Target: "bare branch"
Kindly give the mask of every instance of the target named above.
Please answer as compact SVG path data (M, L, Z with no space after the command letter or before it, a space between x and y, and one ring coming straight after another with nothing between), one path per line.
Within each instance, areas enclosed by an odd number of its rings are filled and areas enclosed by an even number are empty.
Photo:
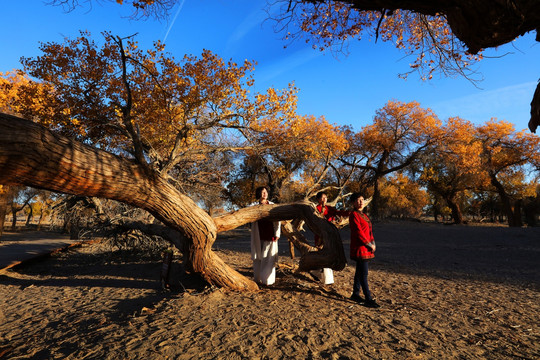
M131 113L132 107L132 97L131 88L127 76L127 57L123 45L123 38L118 37L112 39L114 39L120 49L122 62L122 77L126 92L126 105L121 107L123 116L123 123L133 142L134 148L134 156L138 163L146 167L147 163L144 157L143 147L139 133L133 124Z

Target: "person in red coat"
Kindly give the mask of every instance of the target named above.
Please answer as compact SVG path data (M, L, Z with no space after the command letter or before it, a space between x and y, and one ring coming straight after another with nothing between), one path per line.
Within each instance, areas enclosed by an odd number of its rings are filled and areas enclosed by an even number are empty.
M357 302L364 302L364 306L375 308L380 307L373 298L370 292L368 284L368 261L373 258L376 247L373 235L371 222L367 215L362 212L367 203L363 196L359 193L355 193L349 198L354 209L349 216L350 233L350 255L351 259L356 261L356 269L354 277L353 292L350 299ZM361 288L365 297L365 300L360 297L360 289Z
M336 209L335 207L326 205L328 198L327 192L321 191L317 193L316 198L318 202L317 207L316 205L317 212L330 222L332 222L336 216L349 216L350 211L341 211ZM317 277L326 285L334 283L334 279L332 269L328 268L323 268L320 276L314 275ZM315 246L322 249L322 239L317 235L315 235Z
M334 220L336 216L349 216L351 212L349 211L341 211L336 209L335 207L326 205L328 197L326 192L322 191L317 193L316 198L318 202L316 208L319 213L330 222ZM321 247L322 245L321 239L315 234L315 247Z

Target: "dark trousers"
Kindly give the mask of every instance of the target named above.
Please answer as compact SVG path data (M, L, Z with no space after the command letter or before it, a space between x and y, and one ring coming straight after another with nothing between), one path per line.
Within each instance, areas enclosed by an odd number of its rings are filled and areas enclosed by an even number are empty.
M353 295L360 295L360 288L361 288L365 297L366 301L372 300L372 299L368 284L368 261L364 260L356 260L356 269L354 277L353 290Z

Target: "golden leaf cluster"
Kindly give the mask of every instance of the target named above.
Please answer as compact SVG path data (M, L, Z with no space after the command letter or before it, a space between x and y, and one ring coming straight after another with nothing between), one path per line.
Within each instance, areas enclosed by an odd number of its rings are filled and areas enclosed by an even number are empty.
M440 126L441 122L435 114L429 109L424 109L415 101L407 103L391 100L382 108L376 111L373 124L364 127L359 135L359 141L364 149L373 154L404 153L414 151L417 146L425 146L435 141L442 135Z
M480 126L476 126L465 120L457 117L448 119L447 123L444 129L444 140L438 143L426 159L420 179L432 189L442 194L455 194L471 189L487 189L496 184L504 188L508 195L520 197L534 195L535 183L526 181L526 166L538 167L540 156L540 137L524 132L516 132L513 125L507 122L493 119Z
M382 210L385 216L395 216L418 217L422 214L424 207L429 204L429 197L426 191L421 188L419 183L413 181L401 172L391 176L381 184L381 197L383 200Z

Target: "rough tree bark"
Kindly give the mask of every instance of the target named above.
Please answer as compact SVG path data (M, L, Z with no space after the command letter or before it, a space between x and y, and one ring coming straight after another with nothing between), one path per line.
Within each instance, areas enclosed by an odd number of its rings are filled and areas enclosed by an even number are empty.
M7 208L9 200L8 198L10 195L10 187L6 185L0 185L0 237L2 236L4 227L6 212L7 214Z
M9 115L0 113L0 185L24 185L58 192L114 199L146 210L169 227L180 232L189 242L189 258L192 269L214 285L240 290L256 290L257 285L225 264L211 249L218 233L266 217L277 220L292 219L303 216L315 231L320 230L326 248L301 260L302 266L306 269L324 267L331 267L338 271L345 266L345 257L339 233L327 227L326 221L309 212L310 206L303 204L279 205L247 208L232 214L213 219L187 196L180 192L157 174L129 160L91 147L56 134L33 122Z
M507 220L509 227L520 227L523 225L521 217L521 203L510 198L505 189L503 185L500 183L495 174L491 173L489 174L491 183L495 188L501 200L504 212L507 217Z
M448 194L444 196L444 198L451 210L453 219L455 224L463 224L463 217L459 204L457 203L455 198L456 194Z
M302 255L303 255L309 252L317 251L318 249L314 246L310 245L309 242L302 233L301 230L303 226L303 221L296 220L294 221L288 221L282 222L282 227L281 225L283 235L289 240L289 248L292 260L294 257L294 248L298 249Z
M540 126L540 82L539 82L536 89L534 94L533 99L531 102L531 117L528 126L531 131L531 132L535 133L538 126Z

